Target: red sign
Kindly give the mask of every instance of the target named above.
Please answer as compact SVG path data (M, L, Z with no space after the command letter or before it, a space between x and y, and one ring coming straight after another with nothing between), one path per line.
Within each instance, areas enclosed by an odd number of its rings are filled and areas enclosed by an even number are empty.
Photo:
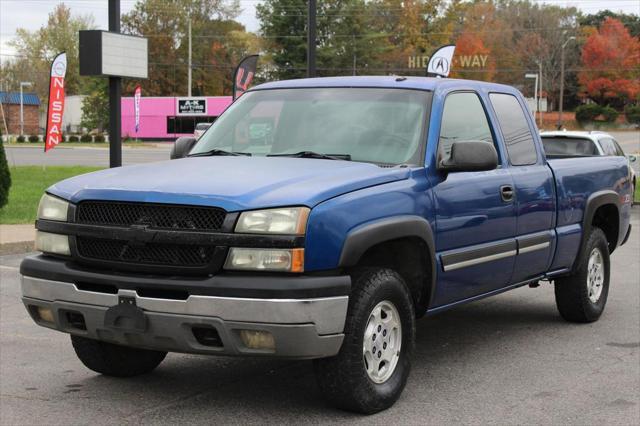
M63 124L62 120L64 109L65 94L64 87L64 81L67 63L66 58L66 53L60 53L54 60L51 67L49 94L47 116L47 123L45 135L45 152L57 146L62 140L62 128Z
M240 97L249 87L252 81L256 71L258 58L258 55L251 55L244 58L237 67L234 74L233 97L234 100Z

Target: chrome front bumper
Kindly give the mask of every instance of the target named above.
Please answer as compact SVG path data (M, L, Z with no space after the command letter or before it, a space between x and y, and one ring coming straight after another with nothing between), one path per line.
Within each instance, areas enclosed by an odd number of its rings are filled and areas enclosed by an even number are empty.
M337 354L342 343L348 302L348 296L296 299L268 299L190 295L184 300L164 299L139 296L135 290L119 289L117 294L80 290L74 283L50 280L21 275L23 301L33 319L40 325L65 332L119 344L166 351L190 353L308 358L328 357ZM121 328L105 324L105 317L108 309L117 305L122 298L132 301L144 312L146 325L143 331L128 327L125 320ZM247 348L240 338L240 330L253 330L268 331L274 336L275 350ZM220 346L203 345L195 336L193 328L215 328L220 340ZM38 314L38 307L52 309L53 322L44 321ZM79 318L84 319L79 327Z

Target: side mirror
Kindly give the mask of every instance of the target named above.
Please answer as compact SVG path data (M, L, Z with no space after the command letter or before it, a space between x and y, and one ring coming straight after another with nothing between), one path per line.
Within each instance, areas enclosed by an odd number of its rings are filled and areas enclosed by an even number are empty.
M463 171L483 171L496 169L498 166L498 156L495 148L492 143L484 141L455 141L451 146L450 154L442 158L438 161L438 169L448 172Z
M197 141L194 137L179 137L175 142L172 148L170 155L170 159L177 159L186 157L189 153Z
M631 161L632 163L637 161L637 157L635 155L629 154L628 153L627 157L630 163Z

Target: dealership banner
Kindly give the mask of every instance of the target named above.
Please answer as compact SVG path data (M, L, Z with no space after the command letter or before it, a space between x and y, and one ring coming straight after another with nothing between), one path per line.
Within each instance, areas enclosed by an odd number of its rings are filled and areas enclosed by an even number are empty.
M453 61L453 57L456 45L446 45L439 48L432 54L427 67L427 76L447 77L449 75Z
M142 86L138 85L135 87L134 96L134 105L135 127L135 132L138 133L140 125L140 109L141 91L141 87Z
M233 101L239 97L249 88L256 73L257 63L259 55L251 55L244 58L237 67L234 74L233 85Z
M65 96L64 83L67 65L66 53L62 52L56 56L51 66L49 91L47 115L47 120L45 136L45 144L44 148L45 152L57 146L62 140L62 120L64 109Z

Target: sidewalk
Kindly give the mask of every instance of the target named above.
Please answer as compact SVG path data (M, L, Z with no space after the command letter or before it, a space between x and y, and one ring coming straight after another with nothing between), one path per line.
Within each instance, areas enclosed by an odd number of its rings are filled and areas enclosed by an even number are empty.
M20 224L18 225L0 225L0 255L23 253L33 251L34 240L35 236L35 226L32 224Z

